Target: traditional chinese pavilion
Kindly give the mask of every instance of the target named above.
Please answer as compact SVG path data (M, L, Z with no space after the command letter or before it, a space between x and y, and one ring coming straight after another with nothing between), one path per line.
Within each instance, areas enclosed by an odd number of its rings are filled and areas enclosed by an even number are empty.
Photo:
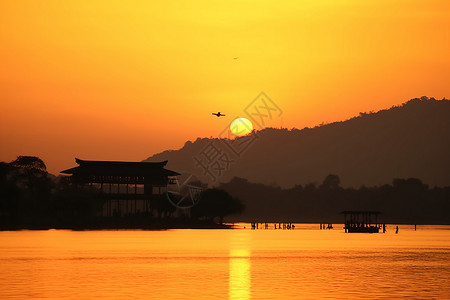
M148 214L151 208L152 201L161 200L166 192L167 184L174 184L174 177L181 174L164 168L168 161L158 162L130 162L108 161L97 161L83 160L76 158L74 159L79 166L62 171L60 173L71 175L70 180L72 184L98 197L105 199L102 216L118 216L136 214Z

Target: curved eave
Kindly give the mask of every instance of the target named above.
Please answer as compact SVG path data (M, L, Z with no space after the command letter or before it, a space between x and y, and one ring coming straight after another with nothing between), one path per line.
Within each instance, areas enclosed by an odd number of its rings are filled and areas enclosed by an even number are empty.
M60 171L60 173L65 174L74 174L79 167L73 167L75 168L71 168L66 170Z
M166 169L163 169L163 170L165 174L165 175L170 176L176 176L181 175L180 173Z

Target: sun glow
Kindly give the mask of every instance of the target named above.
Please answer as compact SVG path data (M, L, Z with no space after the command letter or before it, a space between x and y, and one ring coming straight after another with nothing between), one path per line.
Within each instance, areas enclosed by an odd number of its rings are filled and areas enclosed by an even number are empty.
M253 130L253 126L250 120L249 120L245 118L237 118L231 122L230 127L231 132L235 135L240 136L248 134Z
M56 173L72 164L74 154L85 157L119 160L141 160L157 152L180 147L186 140L217 135L225 126L209 113L221 108L231 115L242 115L245 107L263 90L283 111L284 128L314 126L322 122L340 121L365 111L384 109L422 95L438 98L449 97L448 72L450 65L450 41L448 37L450 2L445 0L427 1L416 0L342 1L323 0L287 1L266 1L232 0L226 2L202 0L183 2L161 1L26 1L4 0L0 2L0 32L0 109L3 114L0 120L1 160L8 161L25 152L37 155L45 161L50 172ZM269 126L277 127L282 124L276 123Z

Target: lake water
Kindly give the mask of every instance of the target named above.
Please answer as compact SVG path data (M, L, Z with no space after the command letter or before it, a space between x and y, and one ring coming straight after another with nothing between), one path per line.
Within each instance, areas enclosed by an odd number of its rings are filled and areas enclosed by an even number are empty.
M401 225L398 235L394 232L395 226L389 225L386 234L343 233L342 225L336 225L334 230L319 230L319 224L297 224L295 230L253 230L247 229L224 230L112 231L69 231L61 230L0 232L0 299L352 299L393 299L404 298L427 299L450 299L450 226L418 226L415 232L413 226Z

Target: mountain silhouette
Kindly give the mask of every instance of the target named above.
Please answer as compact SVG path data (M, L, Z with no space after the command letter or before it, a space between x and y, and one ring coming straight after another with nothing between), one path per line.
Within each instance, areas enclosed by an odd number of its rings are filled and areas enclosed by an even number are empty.
M198 138L195 142L188 141L180 150L168 150L150 157L144 161L169 161L168 168L181 172L195 174L199 180L213 182L212 178L195 159L202 156L202 152L212 143L221 149L233 161L227 163L221 175L215 179L215 183L226 182L235 177L244 178L252 182L289 188L298 184L319 183L329 174L336 174L340 176L342 186L351 187L358 187L362 185L378 185L391 182L393 178L419 178L424 182L432 186L450 186L450 101L445 99L437 100L433 98L422 97L413 99L401 105L376 112L364 113L345 121L301 129L283 129L267 128L259 131L255 131L246 137L238 138L237 143L246 139L255 138L248 148L238 156L224 145L232 141L222 139Z

